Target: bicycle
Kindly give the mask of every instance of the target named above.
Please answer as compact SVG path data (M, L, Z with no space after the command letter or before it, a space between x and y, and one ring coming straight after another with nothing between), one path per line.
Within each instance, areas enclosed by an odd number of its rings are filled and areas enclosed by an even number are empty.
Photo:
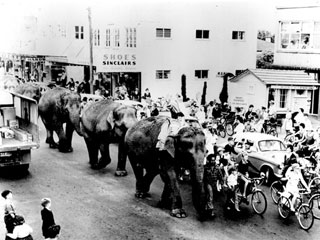
M309 203L307 204L303 202L303 195L307 195L311 193L309 192L304 189L299 189L299 196L294 204L295 205L294 207L295 211L294 212L297 217L300 227L305 230L309 230L313 225L314 221L314 217L312 209L309 205ZM287 219L289 216L291 212L291 200L293 196L292 194L285 192L283 192L280 197L278 201L278 210L279 214L283 219Z
M285 190L285 186L287 179L283 178L282 178L278 180L273 182L270 187L271 195L271 197L274 203L277 204L278 204L278 201L281 195L284 191Z
M262 190L258 188L258 185L263 181L265 177L261 177L248 179L251 180L247 186L247 190L244 197L240 192L240 191L239 187L237 190L237 194L239 205L241 204L239 203L245 202L248 206L249 202L248 199L249 195L251 195L251 205L253 209L256 213L260 215L264 214L267 208L267 200L265 195ZM235 204L233 198L231 203Z
M276 122L274 123L269 120L269 122L268 120L265 124L265 127L262 128L262 133L265 133L273 136L278 137L277 127L277 123Z

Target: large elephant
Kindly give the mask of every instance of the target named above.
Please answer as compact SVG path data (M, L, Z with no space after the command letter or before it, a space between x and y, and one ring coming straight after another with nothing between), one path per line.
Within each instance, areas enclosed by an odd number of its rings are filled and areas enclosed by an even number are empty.
M128 150L128 156L136 178L136 192L135 196L139 198L143 198L147 196L152 182L156 175L160 174L161 178L164 183L164 188L159 205L160 206L171 210L171 215L180 218L187 216L182 207L182 200L180 194L179 185L177 179L177 172L180 167L189 167L191 172L192 192L193 203L200 216L204 217L205 195L203 181L205 150L205 137L203 132L199 129L191 127L187 127L181 128L175 136L168 136L165 141L165 150L160 151L157 147L158 139L159 135L163 128L164 124L168 125L174 120L170 118L161 116L157 116L141 120L135 125L127 131L125 138L125 143Z
M73 131L76 130L79 135L82 136L80 125L80 110L81 98L79 94L64 88L56 87L57 88L50 89L42 95L39 101L38 107L40 116L46 128L47 132L47 136L46 143L48 143L51 148L58 148L62 152L71 152L73 151L71 143L72 139ZM58 144L54 142L53 135L54 130L57 133L59 140ZM66 123L66 129L64 132L63 124Z
M108 165L111 161L109 153L109 144L116 141L119 145L118 158L118 165L115 174L117 176L124 176L128 173L125 171L127 154L124 147L124 138L127 130L137 122L136 113L135 108L111 101L112 100L100 100L102 101L95 102L91 104L83 110L81 119L82 125L82 131L87 147L89 155L89 161L93 169L101 169ZM101 157L98 161L98 157L99 149Z

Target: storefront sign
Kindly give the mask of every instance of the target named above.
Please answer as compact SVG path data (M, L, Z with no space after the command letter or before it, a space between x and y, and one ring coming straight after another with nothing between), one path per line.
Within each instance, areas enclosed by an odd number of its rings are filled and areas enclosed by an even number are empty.
M27 57L26 56L25 61L34 62L44 62L45 61L45 57Z
M271 85L271 88L274 89L281 89L296 90L315 90L318 88L315 86L296 86L280 85Z
M136 55L134 54L104 54L103 57L102 65L105 66L120 66L118 65L125 66L135 66L136 64Z
M248 105L244 98L245 97L238 96L234 97L231 101L231 105L234 107L246 107Z

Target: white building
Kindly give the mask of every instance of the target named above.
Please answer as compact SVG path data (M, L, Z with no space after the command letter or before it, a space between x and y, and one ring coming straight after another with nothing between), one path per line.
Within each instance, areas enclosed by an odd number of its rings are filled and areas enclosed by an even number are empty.
M218 99L222 86L222 75L227 72L235 73L239 70L255 67L256 39L257 29L252 20L255 13L246 5L234 3L180 2L177 4L160 4L142 8L145 11L135 15L141 6L135 6L137 9L123 8L110 14L107 10L98 12L93 9L94 23L94 31L99 34L100 44L94 47L95 57L94 64L97 68L97 72L101 73L109 79L114 89L116 85L131 78L131 83L126 84L132 87L139 87L143 92L145 88L149 88L153 98L169 95L181 94L181 81L183 74L186 79L187 97L192 98L200 98L205 80L208 84L207 95L207 100ZM96 34L93 39L98 39Z

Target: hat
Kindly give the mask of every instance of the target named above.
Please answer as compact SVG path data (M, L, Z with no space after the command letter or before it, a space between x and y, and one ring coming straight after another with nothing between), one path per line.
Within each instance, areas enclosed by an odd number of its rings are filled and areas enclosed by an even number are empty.
M6 199L7 195L13 192L10 190L4 190L1 194L2 197Z
M20 215L16 215L15 218L15 222L16 220L17 225L21 225L25 222L24 217Z

